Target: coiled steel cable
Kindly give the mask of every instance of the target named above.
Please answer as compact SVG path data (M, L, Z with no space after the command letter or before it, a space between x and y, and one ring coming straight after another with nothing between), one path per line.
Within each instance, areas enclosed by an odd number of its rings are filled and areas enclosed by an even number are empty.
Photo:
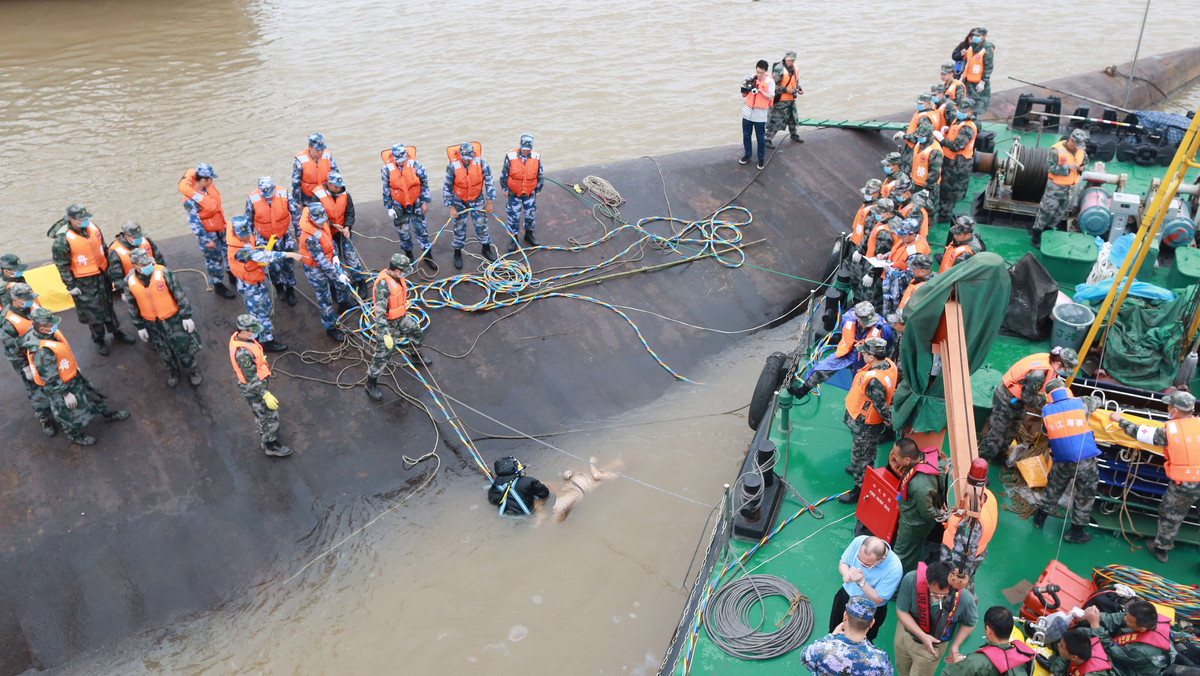
M795 586L780 577L767 574L745 575L731 581L712 594L703 615L704 626L712 642L729 655L746 660L765 660L783 655L799 647L807 640L814 626L814 620L811 603ZM770 596L781 596L789 602L788 612L776 625L776 631L765 632L760 630L767 621L765 599ZM748 618L757 604L761 616L753 627Z

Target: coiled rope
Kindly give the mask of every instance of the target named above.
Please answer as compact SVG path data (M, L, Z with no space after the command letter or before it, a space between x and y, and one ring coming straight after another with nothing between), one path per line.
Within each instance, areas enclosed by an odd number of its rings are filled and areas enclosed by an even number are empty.
M1115 564L1093 569L1093 580L1098 588L1110 588L1119 583L1127 585L1136 592L1139 597L1157 604L1175 609L1176 619L1186 621L1194 625L1200 624L1200 589L1193 585L1179 584L1156 573L1123 565Z
M709 600L708 609L704 616L704 626L711 640L727 654L744 660L766 660L786 654L804 643L813 629L814 621L811 603L794 585L777 576L767 574L747 575L733 580L716 591ZM761 631L766 621L766 597L781 596L790 603L787 612L775 625L775 631ZM759 611L759 619L753 626L748 619L756 605Z

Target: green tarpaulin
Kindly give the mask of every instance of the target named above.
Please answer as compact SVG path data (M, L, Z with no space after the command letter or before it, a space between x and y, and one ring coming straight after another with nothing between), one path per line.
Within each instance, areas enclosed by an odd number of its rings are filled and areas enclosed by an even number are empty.
M905 332L902 340L900 357L905 377L898 386L893 402L893 420L896 430L909 426L916 432L936 431L946 427L946 417L942 376L928 378L933 362L931 346L947 301L955 290L962 308L969 364L972 371L983 365L1002 324L1009 299L1011 284L1005 261L998 254L983 252L919 287L905 308Z
M1158 301L1127 297L1119 310L1116 321L1108 333L1103 354L1102 366L1112 378L1125 385L1159 392L1171 385L1177 373L1188 321L1194 306L1197 286L1178 294L1174 301ZM1093 305L1093 309L1099 306L1098 302Z

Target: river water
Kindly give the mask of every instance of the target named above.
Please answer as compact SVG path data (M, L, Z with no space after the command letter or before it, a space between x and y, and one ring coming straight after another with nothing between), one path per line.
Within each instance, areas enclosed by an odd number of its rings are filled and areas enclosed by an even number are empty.
M263 173L286 185L292 158L312 131L323 131L358 201L378 200L378 151L398 141L417 146L437 183L446 144L478 139L495 165L523 132L532 132L550 170L734 142L740 138L736 86L760 57L775 61L790 47L799 50L803 116L862 119L907 108L970 26L986 24L998 46L994 89L1005 89L1007 75L1038 81L1127 61L1133 52L1142 6L1108 1L973 3L962 20L946 19L943 1L920 0L904 3L681 0L673 3L456 0L442 3L405 1L215 0L197 5L144 1L10 0L0 4L0 139L7 162L0 170L0 213L9 249L34 262L49 257L45 230L72 201L85 203L109 235L124 220L139 220L158 239L188 232L174 183L196 160L214 164L231 215ZM405 673L514 674L564 665L568 673L653 674L684 600L680 585L709 510L622 478L595 491L564 524L531 524L498 519L487 505L476 474L448 465L425 491L292 580L302 562L287 559L225 607L60 669L64 673ZM564 450L608 462L620 456L632 476L692 500L711 505L732 475L750 437L742 415L717 415L746 402L765 353L793 344L786 328L755 335L697 371L707 386L678 385L660 402L612 422L616 429L554 438ZM1152 7L1141 53L1152 54L1193 46L1194 0L1157 0ZM322 537L330 539L396 505L380 501L349 505ZM544 480L580 462L531 445L518 451ZM1200 104L1200 88L1177 95L1175 109ZM702 419L632 426L636 423L706 414Z

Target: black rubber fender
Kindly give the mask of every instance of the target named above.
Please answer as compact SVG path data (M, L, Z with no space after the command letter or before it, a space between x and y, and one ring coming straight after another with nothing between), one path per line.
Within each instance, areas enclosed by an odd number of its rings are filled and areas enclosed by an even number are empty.
M829 254L825 268L819 281L824 283L830 281L845 257L845 251L848 240L848 236L844 234L838 236L835 240L832 249Z
M787 356L781 352L775 352L768 356L755 387L749 406L747 421L749 426L752 430L757 430L761 420L769 409L771 401L775 394L782 384L787 371L785 367Z

